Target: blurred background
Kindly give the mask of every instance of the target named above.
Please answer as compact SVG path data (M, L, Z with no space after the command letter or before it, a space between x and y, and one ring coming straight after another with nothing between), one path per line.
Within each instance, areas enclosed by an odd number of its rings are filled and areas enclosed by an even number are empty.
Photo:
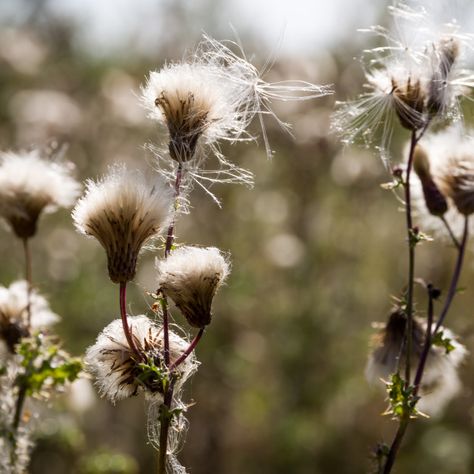
M363 474L373 468L371 454L378 441L391 442L396 423L380 415L386 407L383 393L366 385L364 371L373 321L384 321L391 308L391 295L399 295L406 278L405 218L392 194L379 187L389 179L382 164L369 149L343 148L328 131L334 96L309 102L273 104L279 117L293 124L293 138L269 119L266 123L275 157L268 161L262 144L240 144L223 149L229 158L255 173L255 189L219 185L212 189L222 199L222 210L197 188L191 196L192 212L178 220L178 242L216 246L232 253L233 273L215 301L214 320L197 351L201 366L188 388L190 430L179 459L194 474L329 474ZM67 158L76 164L78 178L97 177L114 161L126 161L144 169L154 160L143 144L160 140L156 126L147 119L136 98L147 73L193 49L203 31L219 39L235 39L235 30L254 64L263 67L269 56L276 61L266 80L301 79L320 84L335 84L338 100L359 94L363 78L357 57L363 48L374 46L373 39L356 33L356 29L388 21L385 2L298 0L283 2L240 0L133 0L1 0L0 9L0 150L45 147L53 142L68 144ZM150 473L155 471L156 454L146 440L146 405L141 397L113 405L97 397L89 381L82 381L58 399L41 415L31 473L116 474ZM118 289L108 280L102 247L74 232L70 215L63 211L42 219L38 236L34 241L34 281L63 319L58 328L66 349L79 356L108 322L118 316ZM474 472L473 363L471 358L462 369L463 391L439 419L421 420L410 428L397 470L406 474L468 474ZM471 246L461 284L469 290L458 296L448 323L473 353L474 260ZM419 247L418 275L446 289L455 258L454 250L436 242ZM145 292L155 290L154 253L144 253L128 299L131 313L147 312L151 302ZM22 276L22 248L6 229L0 229L0 283L5 285ZM474 32L473 9L468 2L455 2L468 29ZM399 159L407 133L398 130L393 144L395 159Z

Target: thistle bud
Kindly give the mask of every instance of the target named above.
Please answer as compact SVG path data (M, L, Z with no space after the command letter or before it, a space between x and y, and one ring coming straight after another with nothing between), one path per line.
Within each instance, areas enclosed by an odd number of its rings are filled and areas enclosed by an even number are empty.
M142 247L151 239L157 237L169 221L172 197L166 185L159 180L148 182L141 173L129 171L124 166L114 168L99 182L88 181L86 193L80 200L73 211L73 217L76 228L82 233L95 237L105 249L107 254L109 277L115 283L131 281L135 275L138 255Z
M446 200L433 179L430 172L430 165L428 156L425 150L418 145L415 149L413 160L413 168L420 180L426 205L431 214L437 216L442 216L448 211L448 205Z
M214 295L226 278L229 272L229 264L217 248L182 247L173 252L167 259L157 261L158 279L159 288L164 294L172 299L192 327L202 328L211 322L211 308Z

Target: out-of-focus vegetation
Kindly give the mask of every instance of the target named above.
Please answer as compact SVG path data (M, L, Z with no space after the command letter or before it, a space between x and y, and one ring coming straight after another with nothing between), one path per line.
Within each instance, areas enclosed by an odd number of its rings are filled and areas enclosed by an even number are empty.
M177 228L178 241L217 246L232 253L233 273L216 299L214 320L197 351L201 366L188 391L187 398L198 402L189 409L190 428L181 460L195 474L364 473L371 467L370 454L378 441L390 441L396 424L379 415L385 410L383 394L366 386L364 370L372 322L384 320L391 306L391 295L401 292L406 279L406 252L403 216L394 197L379 186L388 179L381 161L363 148L343 149L328 131L334 97L306 103L275 106L280 117L293 123L294 140L270 120L266 121L275 158L267 161L263 147L245 143L224 150L234 160L256 173L255 189L217 185L213 190L222 199L222 210L197 188L191 197L193 213L180 219ZM159 139L155 125L147 120L135 97L147 71L161 66L166 57L181 58L182 51L158 45L154 59L124 50L120 56L97 58L76 47L73 26L47 13L46 2L31 2L25 22L0 29L0 149L68 143L67 157L76 164L79 178L95 177L116 161L126 161L143 168L154 159L141 145ZM32 473L153 473L155 452L146 443L145 403L137 398L113 405L98 398L88 383L82 381L45 411L38 423L38 443L32 461ZM52 309L63 317L59 328L67 350L80 356L106 324L118 316L117 288L107 278L105 256L98 244L77 234L66 211L42 218L39 235L33 240L34 282L51 299ZM396 469L406 474L466 474L474 472L473 365L470 359L461 373L466 388L440 419L416 422L410 429ZM349 32L347 42L334 51L305 58L278 57L270 76L274 79L298 78L317 83L335 83L338 99L358 93L362 79ZM461 283L468 289L458 297L448 322L473 353L474 256L471 250ZM453 249L438 243L425 243L419 250L418 275L445 289L455 257ZM129 297L131 313L140 314L152 304L145 292L155 290L153 252L142 254L137 278ZM23 274L21 246L5 228L0 231L0 283L6 285ZM259 48L244 37L242 41L251 51ZM394 145L403 143L403 131Z

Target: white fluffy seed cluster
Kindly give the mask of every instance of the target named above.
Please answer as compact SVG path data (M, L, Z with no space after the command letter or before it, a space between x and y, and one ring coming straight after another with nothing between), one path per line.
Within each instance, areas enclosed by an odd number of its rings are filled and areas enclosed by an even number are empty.
M340 134L345 142L350 143L361 137L367 143L379 137L384 150L392 134L395 116L402 126L412 131L420 130L434 120L456 119L460 117L459 98L467 94L473 87L474 72L465 67L466 54L472 47L472 37L460 33L458 28L455 24L434 25L424 8L412 8L402 3L396 6L389 7L393 19L391 28L373 27L366 31L381 38L385 45L366 52L364 58L368 63L366 70L366 87L367 91L354 100L340 103L334 115L333 129Z
M457 341L457 337L449 330L442 327L443 337L449 338L454 348L451 352L447 353L445 348L432 345L426 363L419 394L421 398L416 407L421 411L431 416L435 416L441 413L452 398L458 394L462 387L458 372L459 367L468 354L466 348ZM400 352L403 342L406 324L406 316L402 313L394 310L383 330L374 339L374 347L369 356L365 372L367 380L371 383L386 387L382 381L388 381L396 371L399 363ZM413 351L411 356L412 376L414 378L425 340L426 328L426 321L415 318L413 332ZM406 356L402 356L400 367L404 367Z
M419 148L428 164L429 177L446 201L445 211L441 215L433 214L429 207L429 198L426 194L426 182L428 178L421 173L416 173L411 181L414 209L415 215L423 229L441 236L450 238L446 228L440 217L444 217L449 224L455 235L460 236L464 225L464 217L474 213L474 135L472 131L466 134L460 127L452 126L444 131L426 136ZM471 231L474 224L471 222Z
M124 333L121 320L117 319L108 325L99 335L94 345L88 348L85 358L86 368L94 376L101 395L114 403L120 400L145 392L146 396L153 400L162 400L162 387L158 380L140 381L139 377L142 372L139 366L140 362L136 360L136 355L131 351ZM157 367L162 366L164 357L163 350L163 335L162 328L143 315L128 318L131 333L138 351L148 359L153 361ZM193 353L191 354L177 367L176 372L178 376L175 386L175 391L179 392L180 388L196 369L198 364ZM188 347L188 342L170 330L170 359L171 363L175 362Z
M176 249L167 259L157 260L158 284L160 290L174 302L188 322L193 327L202 328L211 322L211 309L213 298L217 290L229 275L230 265L219 249L213 247L203 248L187 246Z
M0 339L10 352L13 353L15 346L23 336L28 335L28 286L26 281L16 281L7 288L0 286ZM59 320L59 316L52 312L46 299L33 289L30 294L30 302L29 309L31 313L31 330L46 328Z
M190 63L180 63L165 65L161 71L151 72L146 84L143 88L143 104L149 112L150 117L159 121L167 127L169 134L169 150L172 158L179 162L185 162L191 160L195 155L198 141L201 137L205 144L211 144L222 139L237 139L246 127L247 116L240 112L241 91L237 84L223 80L222 73L217 65L195 61Z
M67 162L62 162L43 159L37 151L21 153L8 152L0 154L0 214L9 224L17 236L21 238L28 238L33 236L36 232L38 218L42 212L53 212L59 207L69 207L73 205L80 192L80 185L71 175L72 165Z
M283 128L288 129L288 125L279 120L271 107L273 100L292 101L307 100L331 94L331 87L315 85L304 81L291 80L269 83L263 80L259 71L246 60L243 52L236 53L237 45L230 42L222 43L205 35L194 52L181 62L167 64L161 69L150 73L146 83L142 88L142 103L152 119L156 120L166 128L168 153L163 153L162 149L152 147L157 159L156 166L158 171L169 180L174 180L177 165L186 170L185 177L189 184L196 183L218 202L209 189L209 185L216 182L252 185L254 176L248 171L227 160L220 150L220 141L249 140L255 138L246 130L255 116L259 116L263 139L268 157L273 154L265 130L263 116L272 115ZM216 169L205 169L204 162L210 154L218 160Z
M107 254L109 275L113 282L124 282L132 280L135 274L138 255L142 247L149 241L159 235L169 222L172 203L172 197L167 185L159 178L147 179L141 172L128 170L125 166L114 166L107 175L97 182L90 180L86 183L87 188L84 196L80 199L72 213L76 228L82 233L96 238L104 248Z

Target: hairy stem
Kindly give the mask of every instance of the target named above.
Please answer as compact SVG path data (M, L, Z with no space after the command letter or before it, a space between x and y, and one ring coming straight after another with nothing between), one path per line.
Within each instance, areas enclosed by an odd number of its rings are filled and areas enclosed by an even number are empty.
M166 464L169 428L170 423L169 412L172 403L174 386L172 383L165 389L163 405L162 409L165 413L161 415L160 436L160 444L158 474L165 474L166 470ZM170 365L169 336L169 320L168 303L166 295L162 294L163 326L164 348L164 361L167 368L171 369ZM175 216L168 229L164 255L166 259L170 255L174 240L174 236ZM179 204L180 188L182 180L182 166L180 162L177 169L174 189L175 195L175 213Z
M128 323L126 311L126 288L127 282L120 282L119 298L120 300L120 311L123 329L129 346L132 352L140 359L142 359L142 356L138 350L133 339L133 336Z
M199 331L194 338L188 347L183 353L170 367L170 371L172 371L182 363L186 360L186 359L193 351L195 349L201 338L204 333L204 328L200 328Z

